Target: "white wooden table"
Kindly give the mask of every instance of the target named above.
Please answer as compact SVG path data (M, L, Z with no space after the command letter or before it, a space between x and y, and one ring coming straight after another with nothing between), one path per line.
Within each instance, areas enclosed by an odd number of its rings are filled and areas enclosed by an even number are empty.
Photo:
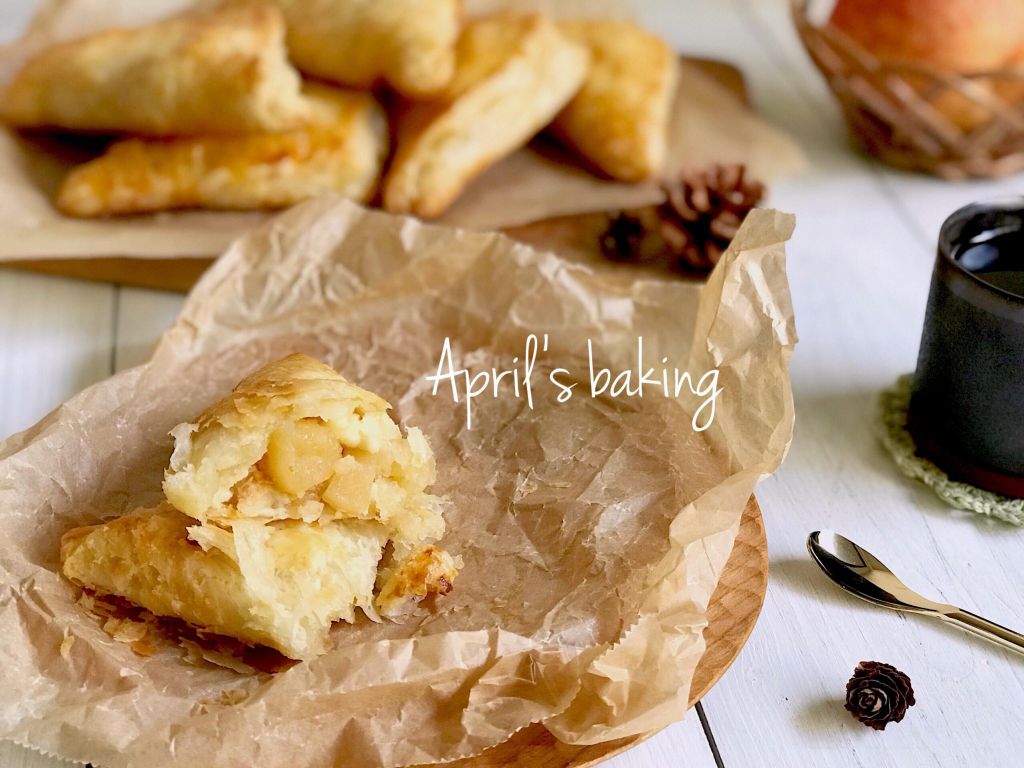
M1024 627L1024 531L948 510L925 490L900 476L880 449L872 427L877 391L914 366L938 227L945 216L964 202L1020 191L1024 178L996 183L951 184L890 171L855 154L848 147L836 107L803 52L788 20L786 0L650 0L641 3L643 20L687 53L730 59L743 67L759 110L801 140L814 165L808 175L774 185L771 203L799 215L788 262L801 340L791 367L797 403L796 437L785 465L757 489L767 526L771 565L769 590L761 619L739 659L703 702L706 724L693 715L607 765L611 768L700 768L706 766L995 766L1019 765L1024 747L1024 662L987 644L919 618L902 616L855 601L826 582L805 554L806 533L826 527L847 533L894 566L910 585L1013 627ZM0 271L0 436L23 429L82 387L141 361L182 304L178 295ZM842 708L845 681L862 658L890 662L910 674L919 701L903 722L878 733L857 724ZM3 743L0 764L4 768L54 768L61 763ZM29 0L0 0L0 36L14 36L29 13Z

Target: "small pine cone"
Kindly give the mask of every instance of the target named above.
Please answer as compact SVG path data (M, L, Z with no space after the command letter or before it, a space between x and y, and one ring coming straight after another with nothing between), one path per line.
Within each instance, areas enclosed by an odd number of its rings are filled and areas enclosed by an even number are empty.
M612 261L629 262L637 259L642 241L646 234L645 228L639 217L626 211L619 211L611 216L607 227L600 237L600 247L604 256Z
M600 240L601 251L608 259L638 263L660 262L669 268L687 271L708 271L715 265L731 241L748 212L761 201L765 193L764 184L746 178L744 165L712 165L705 169L684 173L676 183L662 185L667 200L658 205L618 212L612 216Z
M709 270L716 264L738 230L744 218L764 198L765 188L760 182L747 180L744 165L713 165L708 168L684 173L676 184L665 186L666 201L660 206L663 236L678 256L683 269Z
M899 722L904 718L907 708L915 704L914 692L909 677L891 665L872 661L862 661L857 667L847 685L845 708L862 723L876 730L884 730L889 722Z
M664 262L666 258L666 243L660 234L661 222L657 206L647 207L615 212L610 218L607 227L600 238L600 247L604 256L613 261L626 262L638 264L650 264Z

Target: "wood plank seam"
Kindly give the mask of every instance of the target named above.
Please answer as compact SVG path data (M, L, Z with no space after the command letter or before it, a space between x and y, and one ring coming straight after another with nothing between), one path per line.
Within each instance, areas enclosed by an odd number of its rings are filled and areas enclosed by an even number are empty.
M706 714L702 701L698 701L695 707L700 723L704 733L717 768L725 768L724 762L719 750L711 727Z

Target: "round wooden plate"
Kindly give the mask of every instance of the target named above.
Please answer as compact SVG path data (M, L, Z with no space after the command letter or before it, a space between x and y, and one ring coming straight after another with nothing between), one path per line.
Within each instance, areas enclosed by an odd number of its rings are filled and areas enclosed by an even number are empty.
M767 546L762 516L756 500L752 495L744 511L735 543L708 608L709 623L704 632L706 649L692 680L689 701L691 707L711 689L738 655L754 627L763 603L768 579ZM590 746L567 745L557 741L541 724L535 724L514 735L511 739L477 756L446 764L455 768L588 768L624 751L650 737L653 733Z

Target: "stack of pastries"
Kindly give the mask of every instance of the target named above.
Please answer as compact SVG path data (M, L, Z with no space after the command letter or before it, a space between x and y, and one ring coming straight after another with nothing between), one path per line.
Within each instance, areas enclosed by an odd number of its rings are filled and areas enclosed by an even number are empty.
M117 137L103 155L71 170L57 194L57 206L67 215L89 217L187 208L250 209L283 207L324 192L340 193L361 202L379 201L385 209L430 218L442 214L477 175L545 130L575 151L584 165L607 177L632 183L659 173L665 157L670 109L678 76L678 60L664 41L625 21L556 21L542 14L507 11L468 20L461 17L459 0L228 0L210 9L198 9L139 28L108 30L52 46L28 61L0 95L0 117L13 128L97 133Z
M167 501L99 524L67 531L60 544L64 575L73 582L100 594L124 598L158 616L179 618L200 629L275 649L291 659L308 659L325 651L331 622L355 620L357 608L374 620L402 618L427 596L449 592L462 561L433 544L446 530L438 499L426 491L434 480L434 457L424 435L414 427L404 434L387 413L388 404L310 357L296 353L255 372L193 422L174 428L175 445L162 487Z

